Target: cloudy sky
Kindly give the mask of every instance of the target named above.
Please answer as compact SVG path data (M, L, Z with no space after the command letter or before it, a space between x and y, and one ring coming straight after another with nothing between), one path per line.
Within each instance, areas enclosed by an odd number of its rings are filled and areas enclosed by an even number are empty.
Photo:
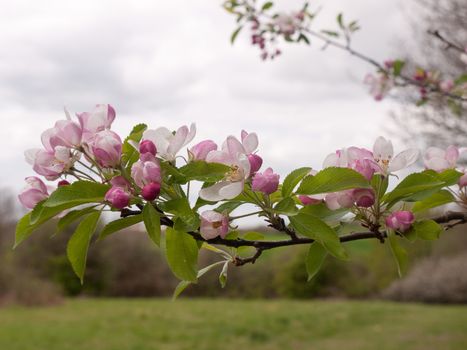
M199 131L197 139L210 138L220 142L229 134L239 135L242 128L260 135L260 152L266 163L284 175L293 168L305 165L319 167L325 155L338 148L349 145L371 146L373 139L380 134L387 135L388 114L392 102L374 103L361 82L371 67L334 49L322 51L317 43L311 47L282 45L284 55L274 62L261 62L256 49L250 46L247 32L241 33L234 47L228 42L235 20L222 10L220 0L122 1L91 0L71 1L0 0L0 122L0 186L17 191L31 171L23 159L24 149L40 146L40 131L52 126L56 120L64 117L63 106L74 112L90 110L97 103L111 103L118 112L113 128L123 136L137 123L146 121L151 127L166 126L174 129L181 125L196 122ZM354 47L381 61L397 52L394 28L399 32L405 24L399 0L384 1L364 0L323 0L315 3L322 6L316 28L333 28L337 12L343 11L346 17L359 20L363 30L355 36ZM299 0L276 1L284 10L292 10L301 5Z

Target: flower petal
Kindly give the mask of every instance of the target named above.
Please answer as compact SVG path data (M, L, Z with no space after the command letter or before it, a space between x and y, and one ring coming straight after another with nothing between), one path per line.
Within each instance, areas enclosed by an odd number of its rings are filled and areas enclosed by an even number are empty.
M416 162L419 157L419 153L420 153L418 149L409 149L400 153L393 158L390 162L388 168L389 172L394 172L402 169L408 167Z

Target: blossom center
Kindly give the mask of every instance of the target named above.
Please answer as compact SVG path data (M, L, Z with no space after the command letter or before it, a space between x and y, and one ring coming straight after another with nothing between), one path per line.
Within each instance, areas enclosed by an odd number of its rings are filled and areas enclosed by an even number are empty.
M232 165L230 171L226 173L226 180L232 182L238 182L243 180L244 178L244 170L237 165Z

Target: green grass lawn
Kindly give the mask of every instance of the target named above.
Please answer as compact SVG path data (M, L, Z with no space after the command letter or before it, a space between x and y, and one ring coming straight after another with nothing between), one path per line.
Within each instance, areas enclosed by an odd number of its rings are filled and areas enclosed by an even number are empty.
M175 302L160 299L136 300L121 299L85 300L69 300L60 306L36 308L8 307L0 310L0 349L9 350L48 349L99 350L118 349L145 350L149 349L226 350L238 350L339 349L344 350L427 349L467 349L467 306L433 306L376 302L322 301L286 301L192 300L182 299Z

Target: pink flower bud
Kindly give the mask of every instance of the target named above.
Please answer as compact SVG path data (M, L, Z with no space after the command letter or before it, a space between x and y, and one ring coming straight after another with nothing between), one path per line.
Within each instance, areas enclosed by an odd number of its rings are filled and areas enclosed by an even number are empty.
M461 188L463 188L467 186L467 171L463 173L465 174L461 176L458 183Z
M80 125L70 120L60 120L56 122L54 127L43 132L41 138L43 144L46 150L50 152L54 151L57 146L70 147L75 147L81 145L82 131Z
M149 184L148 184L143 187L141 192L142 196L145 200L152 201L156 199L159 196L161 187L160 183L154 182Z
M211 210L202 212L200 216L201 221L200 228L200 233L204 239L212 239L218 236L225 238L228 232L228 227L229 221L228 217L222 214Z
M249 154L248 156L248 160L250 164L250 174L254 174L255 173L261 168L263 161L261 157L256 154Z
M67 186L71 184L66 180L62 180L58 182L57 187Z
M211 140L204 140L197 144L192 147L189 151L189 153L190 159L195 160L206 160L207 154L212 151L217 150L218 147L216 143Z
M133 164L131 171L131 175L138 187L142 188L146 185L152 183L161 183L162 181L161 170L159 162L153 155L149 153L145 153L140 156L140 160Z
M325 202L327 206L330 210L335 210L343 208L351 208L354 204L354 200L352 194L352 190L345 190L347 191L343 191L332 193L330 193L325 196Z
M402 233L410 229L412 225L415 220L414 214L409 211L396 211L387 217L385 221L387 228L389 228Z
M267 168L263 173L256 173L253 178L252 183L252 190L262 192L266 194L270 194L276 191L278 187L280 175L275 174L271 168Z
M108 190L105 196L105 200L111 204L114 208L118 209L122 209L127 206L128 206L130 199L130 194L120 187L113 187L109 190Z
M298 198L303 205L313 205L322 203L323 200L322 199L314 198L310 196L303 195L299 195Z
M38 203L47 198L48 198L48 193L47 188L43 181L37 177L33 176L25 178L26 185L18 196L20 203L25 207L29 209L33 209L36 205Z
M372 206L375 202L375 194L373 190L371 189L355 189L352 194L355 204L359 207L363 207L367 208Z
M149 153L154 156L155 156L157 152L157 149L155 145L152 141L148 140L143 140L140 145L139 148L140 155L141 154Z
M92 140L90 140L91 151L94 156L95 160L102 166L107 168L111 168L116 166L120 163L120 159L122 150L122 142L119 136L115 133L109 130L105 130L99 132L93 136Z

